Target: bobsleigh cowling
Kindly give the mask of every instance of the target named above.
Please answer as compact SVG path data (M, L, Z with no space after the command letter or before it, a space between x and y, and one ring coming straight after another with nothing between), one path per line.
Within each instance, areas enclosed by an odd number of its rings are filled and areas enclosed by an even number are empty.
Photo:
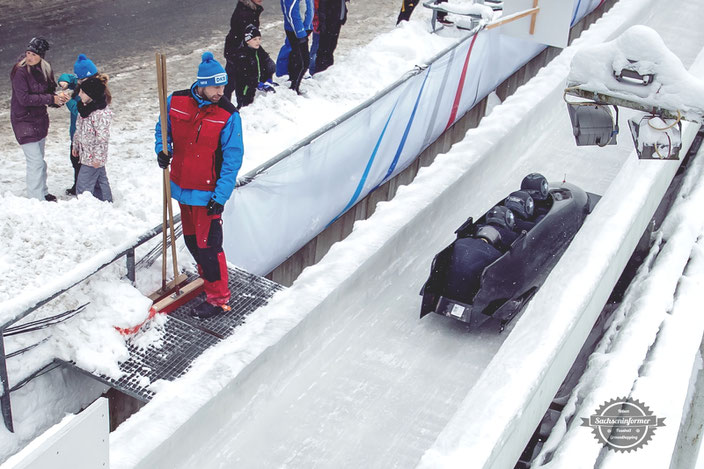
M531 297L544 281L567 247L600 197L569 183L548 184L542 175L533 173L524 178L520 191L514 192L475 221L471 217L456 231L457 239L437 254L432 262L430 274L422 289L421 318L432 312L453 318L477 327L493 316L504 324Z

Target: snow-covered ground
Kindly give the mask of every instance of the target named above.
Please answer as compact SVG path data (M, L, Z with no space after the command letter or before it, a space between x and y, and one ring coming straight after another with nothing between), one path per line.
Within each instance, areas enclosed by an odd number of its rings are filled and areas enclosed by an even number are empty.
M567 179L591 191L603 193L633 147L625 134L607 156L598 149L575 149L562 103L555 102L526 134L511 137L522 143L520 154L491 163L476 164L475 188L482 195L446 221L448 225L429 236L432 241L410 256L406 250L378 270L377 289L360 295L359 302L339 307L342 324L330 323L320 347L297 358L306 365L280 381L280 389L265 391L249 404L259 418L244 422L248 427L218 434L204 450L218 461L209 460L201 453L195 456L201 468L255 461L264 454L273 465L311 466L356 429L363 447L345 447L333 456L340 462L366 464L362 452L377 446L379 460L405 467L400 456L416 460L441 428L440 423L423 427L417 439L408 440L408 431L436 415L446 419L452 410L452 394L442 395L443 384L456 383L455 396L465 393L474 370L465 369L466 376L451 373L471 353L485 357L504 338L489 334L485 350L471 343L462 328L440 319L417 323L417 293L433 254L450 239L452 231L466 215L480 213L517 185L523 174L538 170L553 180ZM6 277L0 289L0 318L13 316L13 297L29 301L53 278L75 270L93 249L115 249L123 241L156 224L160 218L160 174L151 152L156 104L151 67L113 76L116 118L108 166L116 201L112 207L85 196L52 204L24 200L24 161L8 127L0 130L0 152L8 156L0 202L0 264ZM336 246L321 265L307 271L294 286L224 345L208 352L183 381L164 388L155 405L173 404L170 415L150 415L149 406L116 434L117 467L129 467L133 462L130 443L138 443L137 456L163 437L149 432L135 436L143 419L153 419L168 434L217 392L260 351L302 319L301 315L357 266L365 249L374 249L414 208L397 204L356 227L354 237ZM427 13L419 8L411 22L396 29L388 17L384 33L362 48L342 50L335 68L302 84L308 95L298 98L281 86L276 95L262 97L243 111L247 169L256 166L396 79L400 73L445 47L453 39L427 35ZM91 301L87 311L53 331L52 338L10 365L10 380L15 383L52 356L59 356L110 374L125 350L123 339L113 331L114 318L144 309L144 298L126 282L115 281L124 271L114 265L51 305L51 312L63 311ZM85 389L89 381L63 370L37 379L12 396L17 435L0 430L0 454L3 459L67 411L74 411L97 394L96 387ZM682 1L667 9L671 22L657 14L642 20L659 31L668 46L689 66L704 44L704 38L697 24L703 6ZM404 201L420 205L448 183L458 170L477 163L470 140L438 160L438 165L421 173ZM53 125L47 147L51 191L59 195L70 183L65 125ZM490 141L506 131L500 116L530 112L542 90L539 80L523 91L523 98L495 108L496 116L486 122L478 141ZM189 86L201 51L169 60L170 89ZM455 356L446 369L427 370L448 347ZM260 442L275 432L282 446L272 452L255 443L259 431ZM427 415L413 414L395 427L404 410L415 406L434 405ZM10 353L44 337L39 335L5 342ZM381 446L376 428L399 433ZM311 433L291 432L303 418ZM434 348L436 353L425 361L420 347ZM139 286L144 292L154 287L153 276ZM67 393L47 393L50 386L66 389ZM53 110L54 123L67 116ZM99 221L117 220L106 229ZM331 404L335 396L347 405ZM348 459L356 449L358 460ZM394 400L401 402L393 413Z

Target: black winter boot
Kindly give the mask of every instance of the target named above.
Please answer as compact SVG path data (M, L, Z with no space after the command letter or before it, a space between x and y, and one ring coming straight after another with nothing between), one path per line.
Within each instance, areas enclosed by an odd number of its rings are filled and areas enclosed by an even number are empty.
M203 319L205 319L216 316L225 312L230 311L230 306L226 304L224 305L213 305L205 301L194 309L193 309L191 314L196 317Z

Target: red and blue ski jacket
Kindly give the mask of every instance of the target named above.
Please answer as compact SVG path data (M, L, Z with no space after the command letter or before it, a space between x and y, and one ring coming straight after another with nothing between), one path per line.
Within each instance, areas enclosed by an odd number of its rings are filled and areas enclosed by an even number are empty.
M181 203L187 205L206 206L211 198L223 205L228 201L234 189L238 172L241 166L244 151L240 116L235 107L224 97L216 104L203 99L195 92L195 84L188 90L178 91L169 96L167 102L168 125L167 142L173 156L171 163L171 181L172 197ZM158 120L155 130L155 150L157 154L162 151L161 124Z

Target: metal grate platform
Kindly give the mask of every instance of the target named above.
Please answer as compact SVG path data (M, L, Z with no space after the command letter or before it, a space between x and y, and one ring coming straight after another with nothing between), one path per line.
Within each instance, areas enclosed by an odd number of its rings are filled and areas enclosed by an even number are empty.
M231 297L229 304L232 308L229 313L206 319L201 319L191 315L192 310L205 300L205 295L201 294L195 299L170 313L170 317L181 320L197 328L221 338L229 337L238 326L242 324L248 315L265 304L276 292L284 289L284 287L268 279L251 274L241 269L235 268L228 269L229 277L229 286Z
M249 273L244 270L229 268L229 284L231 295L230 305L232 309L229 313L206 319L201 319L191 316L190 312L205 299L205 294L201 295L175 310L167 318L162 342L159 347L150 346L144 350L129 344L130 358L118 365L125 374L118 380L102 375L95 374L77 367L75 363L60 361L122 392L143 402L148 402L156 394L149 386L157 380L173 381L185 373L193 361L207 349L224 338L230 336L245 320L248 315L267 303L274 293L285 288L269 280Z

